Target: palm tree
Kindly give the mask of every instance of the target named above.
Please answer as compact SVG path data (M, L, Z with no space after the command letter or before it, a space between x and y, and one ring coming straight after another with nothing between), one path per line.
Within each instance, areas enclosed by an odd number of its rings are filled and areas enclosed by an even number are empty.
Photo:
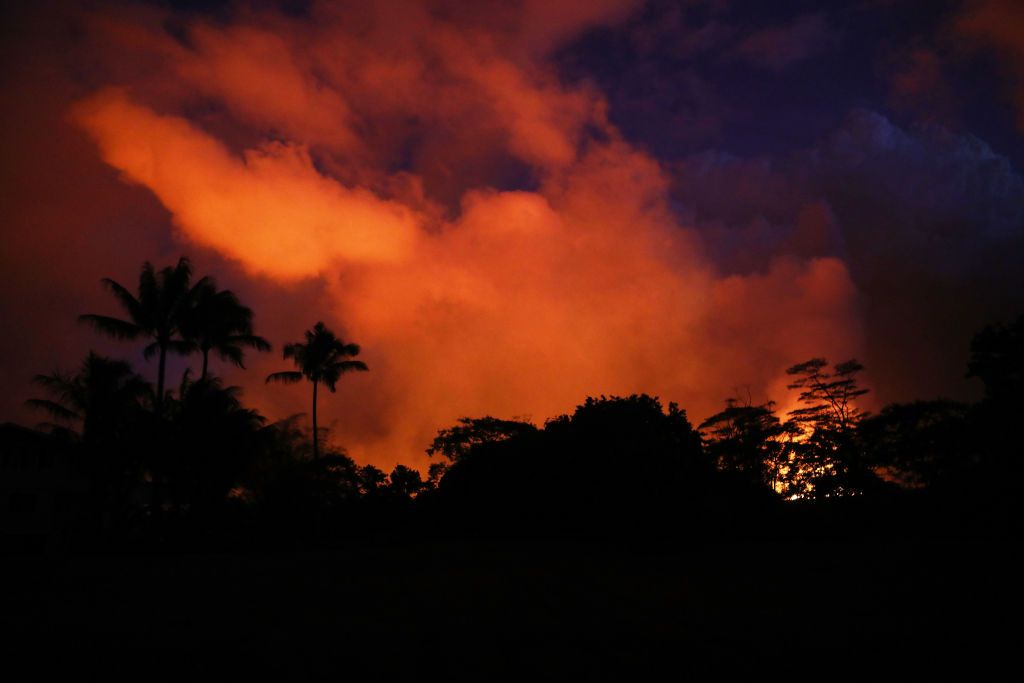
M36 375L34 381L45 389L53 399L29 399L26 403L30 406L44 410L60 422L81 423L81 440L87 445L107 443L118 435L152 389L150 385L133 371L128 363L112 359L90 352L76 374L54 372L48 375Z
M292 359L299 370L273 373L267 377L266 382L277 381L287 383L299 382L304 378L312 382L313 386L312 412L313 434L313 454L315 459L319 457L317 415L317 394L319 384L323 383L332 393L336 391L336 383L342 374L351 371L367 371L368 367L361 361L349 359L359 354L361 347L352 343L346 343L339 339L322 322L318 322L312 329L305 332L305 343L298 342L286 344L283 348L283 357Z
M176 266L163 268L157 273L150 262L145 262L139 277L138 296L134 295L124 286L107 277L100 281L114 296L128 315L128 321L105 315L87 314L79 316L79 320L90 324L99 331L119 339L135 340L141 338L153 339L144 349L144 357L149 360L154 354L159 353L158 379L155 406L157 414L161 414L163 408L167 350L185 354L195 350L195 345L181 336L181 326L190 309L193 289L190 285L192 270L188 260L182 256Z
M52 432L73 436L78 465L84 467L93 488L93 493L106 511L118 516L125 514L130 510L131 491L140 479L142 462L138 456L144 418L148 416L143 403L152 396L152 386L133 371L129 363L104 357L90 352L75 373L58 372L35 376L34 381L46 391L50 398L28 399L27 405L46 411L60 425L50 424Z
M225 501L231 488L241 480L261 446L261 430L265 420L258 412L244 407L240 398L241 388L233 386L225 387L218 377L212 376L205 380L191 381L186 371L176 398L167 406L174 428L170 439L175 457L168 470L168 484L178 503L188 503L192 511L199 514L214 509Z
M271 351L271 346L266 340L253 334L252 325L253 311L241 304L237 296L230 290L217 290L215 283L211 278L204 278L191 289L192 305L181 327L184 336L195 343L203 356L201 380L207 380L209 353L214 350L222 360L228 360L243 369L244 347L249 347L259 351Z

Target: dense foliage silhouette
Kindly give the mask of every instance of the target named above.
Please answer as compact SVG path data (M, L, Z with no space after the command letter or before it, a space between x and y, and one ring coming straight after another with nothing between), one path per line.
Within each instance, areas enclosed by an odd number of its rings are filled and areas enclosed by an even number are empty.
M710 417L699 425L708 455L719 469L734 472L753 482L778 490L782 487L784 468L789 468L789 456L792 452L794 440L800 433L799 427L791 422L784 423L778 418L772 401L762 405L751 405L749 400L743 405L737 397L726 400L726 408Z
M858 374L865 368L854 359L835 364L830 371L828 361L823 358L814 358L789 368L786 373L795 379L787 387L799 391L798 401L802 405L789 413L789 423L800 435L792 445L793 453L787 472L787 489L792 495L804 497L824 497L838 495L856 495L875 484L875 478L863 462L857 442L856 429L864 415L857 403L857 399L869 392L858 384Z
M7 449L62 453L70 464L67 487L88 492L63 514L90 521L94 534L119 542L169 539L168 534L225 534L237 541L265 534L292 542L325 543L343 528L357 534L392 533L614 537L808 533L841 528L877 525L892 506L963 508L993 524L1009 503L1020 463L1016 422L1022 406L1023 317L1010 325L991 325L973 337L967 372L984 383L985 399L973 405L940 399L889 405L873 416L861 408L863 366L855 360L834 364L812 357L786 370L799 406L782 416L773 402L734 398L694 428L683 409L648 395L588 397L570 413L550 418L542 425L494 416L462 417L440 430L425 450L433 461L425 474L401 464L387 472L371 464L356 464L319 426L318 390L323 385L333 392L343 373L367 370L358 345L341 340L321 321L306 331L303 341L284 344L282 353L297 369L270 374L265 381L312 383L310 428L302 415L271 422L244 404L240 388L227 386L208 369L210 353L244 369L244 349L269 350L269 342L253 333L253 311L207 276L194 281L187 258L160 270L144 263L135 294L112 279L102 280L128 315L123 319L89 313L80 319L117 338L148 340L145 356L159 355L155 389L125 362L89 353L76 371L39 375L35 380L47 394L27 402L50 417L31 438L13 427ZM201 353L199 379L187 369L175 388L166 387L166 353Z

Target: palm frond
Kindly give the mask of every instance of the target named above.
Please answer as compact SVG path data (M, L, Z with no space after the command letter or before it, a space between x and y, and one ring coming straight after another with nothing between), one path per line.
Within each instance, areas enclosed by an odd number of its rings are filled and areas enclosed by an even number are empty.
M127 361L112 359L90 351L82 363L80 369L80 375L103 375L115 377L120 377L132 375L133 371L131 365Z
M159 287L155 270L151 262L147 261L142 266L139 278L139 293L138 300L142 303L143 307L148 309L157 301L159 293Z
M52 374L46 375L38 374L33 379L34 382L52 391L59 392L65 392L73 389L74 385L74 378L67 374L60 372L53 372Z
M144 332L139 325L113 317L93 314L84 314L79 316L79 321L89 324L98 331L118 339L133 340L141 336Z
M143 356L146 360L150 360L156 355L160 348L160 344L154 341L148 345L143 349Z
M192 272L192 268L190 260L186 257L182 255L174 268L174 273L180 277L182 276L186 279L190 279Z
M216 291L216 283L213 277L209 276L204 276L194 283L191 287L190 294L193 296L208 296L214 294Z
M231 345L220 345L216 347L217 355L223 360L229 361L238 367L243 368L245 367L243 362L244 356L242 349L237 346Z
M146 313L139 300L126 288L116 281L110 278L103 278L100 283L112 293L122 307L129 315L131 319L137 323L144 320Z
M187 367L183 372L181 381L179 385L179 397L185 397L191 387L197 383L190 378L192 371L191 367Z
M368 371L368 367L364 362L356 360L345 360L337 363L335 366L340 373L355 371Z
M302 381L303 377L302 373L295 371L284 371L273 373L267 376L266 382L295 383Z
M69 421L79 419L81 416L76 412L54 401L43 399L29 399L25 402L27 406L43 410L51 414L56 419Z
M229 337L228 341L232 343L250 347L258 351L267 352L272 350L271 344L265 339L259 336L251 334L241 334Z
M359 345L354 343L339 343L338 351L340 355L351 356L355 356L359 354L361 349Z

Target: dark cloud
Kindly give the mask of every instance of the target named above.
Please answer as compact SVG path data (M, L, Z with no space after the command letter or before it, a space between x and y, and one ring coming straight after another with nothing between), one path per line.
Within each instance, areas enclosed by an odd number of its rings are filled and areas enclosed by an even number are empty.
M999 58L997 65L1005 77L1004 88L1017 110L1018 127L1024 130L1024 91L1021 87L1021 82L1024 77L1024 6L1016 0L972 0L966 3L956 19L955 30L960 38L965 38L978 47L994 51Z
M732 48L730 54L732 58L744 61L754 67L780 71L800 61L810 58L835 45L839 38L838 34L830 28L823 13L814 13L801 16L786 24L758 29L748 35Z
M887 61L885 71L890 87L888 103L895 111L910 115L919 120L949 125L956 121L955 96L944 72L945 66L943 57L930 47L917 45L900 50Z
M1013 317L1024 305L1024 180L1009 161L972 134L956 134L936 125L902 129L880 114L860 109L815 148L776 158L744 158L708 151L675 164L675 197L681 210L691 216L721 265L742 272L755 271L783 255L830 255L845 260L862 298L869 363L875 367L877 384L885 399L907 398L916 392L941 393L970 391L961 380L969 337L988 320Z

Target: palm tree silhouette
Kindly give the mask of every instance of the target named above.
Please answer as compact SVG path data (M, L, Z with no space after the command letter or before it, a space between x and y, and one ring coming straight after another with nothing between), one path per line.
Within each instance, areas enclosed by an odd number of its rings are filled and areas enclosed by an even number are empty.
M47 424L53 433L71 436L75 443L76 465L82 467L91 484L92 493L113 514L120 516L131 510L131 492L141 478L144 458L140 457L139 439L145 420L150 415L145 404L152 396L152 386L135 372L127 362L112 359L90 352L75 373L56 371L46 375L36 375L34 381L46 391L50 398L37 398L26 401L29 406L46 411L57 422Z
M128 315L128 321L105 315L87 314L79 316L79 320L90 324L99 331L116 338L132 340L146 338L154 340L143 349L146 360L159 353L158 379L155 406L157 414L161 414L163 408L167 350L185 354L195 350L195 345L181 336L181 326L189 312L193 289L190 285L192 270L188 259L182 257L175 266L162 268L158 273L149 261L145 262L140 273L137 297L119 283L109 278L102 279L101 283L111 292Z
M77 373L73 374L56 371L47 375L36 375L33 381L45 389L53 399L29 399L26 403L30 406L44 410L60 422L81 424L81 438L84 444L104 443L113 438L133 411L139 409L142 400L150 394L151 386L141 377L135 373L127 362L112 359L90 352L83 361Z
M313 431L313 454L315 459L319 457L317 416L317 396L319 384L323 383L332 393L336 391L336 383L342 374L351 371L367 371L368 367L361 361L349 359L359 354L361 347L352 343L346 343L339 339L322 322L318 322L312 329L305 332L305 343L298 342L286 344L283 348L284 359L292 358L299 371L285 371L273 373L267 377L266 382L296 383L305 378L313 383L312 415Z
M194 343L202 354L203 361L200 381L207 380L210 351L214 351L223 360L228 360L243 369L244 347L249 347L259 351L271 351L271 345L263 338L253 334L252 323L253 311L242 304L231 290L218 290L212 278L204 278L191 289L192 305L181 326L183 336Z

